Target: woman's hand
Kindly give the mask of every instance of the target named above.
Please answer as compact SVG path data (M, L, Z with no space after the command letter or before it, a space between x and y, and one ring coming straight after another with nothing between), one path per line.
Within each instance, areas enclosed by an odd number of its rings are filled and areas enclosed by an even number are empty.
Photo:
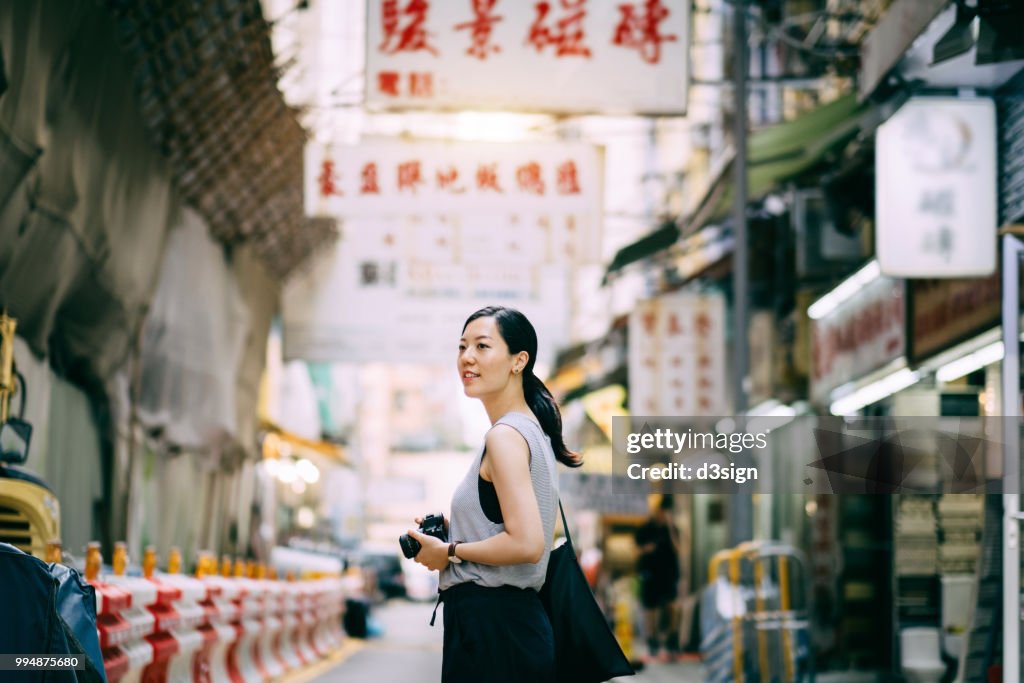
M431 570L443 570L449 563L448 554L448 544L433 536L425 535L418 531L409 529L408 534L421 544L421 549L413 559L418 563L426 567Z

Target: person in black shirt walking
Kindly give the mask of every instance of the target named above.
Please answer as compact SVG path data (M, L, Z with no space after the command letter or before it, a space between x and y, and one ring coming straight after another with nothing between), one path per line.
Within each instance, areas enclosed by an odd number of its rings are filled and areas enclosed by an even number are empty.
M660 502L645 523L636 531L635 540L640 553L637 566L640 582L641 594L649 656L653 659L669 660L679 653L678 585L680 578L678 534L671 518L673 499L668 495L663 495ZM658 657L663 643L666 650L665 655Z

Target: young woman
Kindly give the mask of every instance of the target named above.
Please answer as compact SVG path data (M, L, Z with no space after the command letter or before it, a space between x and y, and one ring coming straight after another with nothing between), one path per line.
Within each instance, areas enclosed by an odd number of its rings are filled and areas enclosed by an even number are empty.
M453 495L449 525L449 544L411 529L408 533L423 545L415 559L421 564L440 573L441 601L445 602L442 683L469 681L551 683L555 682L555 652L551 626L537 593L544 583L558 509L556 460L573 468L582 464L580 457L567 449L562 437L560 412L549 391L533 373L537 350L537 335L531 323L518 310L490 306L472 314L464 324L457 364L466 395L481 400L493 425L486 435L484 447Z

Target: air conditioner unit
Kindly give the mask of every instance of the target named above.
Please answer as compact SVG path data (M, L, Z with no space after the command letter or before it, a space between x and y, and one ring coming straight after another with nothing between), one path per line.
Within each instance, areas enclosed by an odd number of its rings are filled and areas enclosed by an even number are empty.
M837 226L824 192L820 188L795 189L791 218L796 238L796 266L798 277L802 279L825 278L834 275L837 264L855 264L863 258L859 237L841 232Z

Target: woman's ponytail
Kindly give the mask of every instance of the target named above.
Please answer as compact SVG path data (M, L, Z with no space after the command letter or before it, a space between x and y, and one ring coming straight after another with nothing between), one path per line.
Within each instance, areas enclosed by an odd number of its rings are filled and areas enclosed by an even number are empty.
M525 398L532 411L539 421L543 430L550 438L554 454L559 461L570 467L578 467L582 465L583 461L580 455L569 450L564 441L562 433L562 422L560 412L556 402L550 392L540 379L534 374L531 367L523 378L523 385Z

